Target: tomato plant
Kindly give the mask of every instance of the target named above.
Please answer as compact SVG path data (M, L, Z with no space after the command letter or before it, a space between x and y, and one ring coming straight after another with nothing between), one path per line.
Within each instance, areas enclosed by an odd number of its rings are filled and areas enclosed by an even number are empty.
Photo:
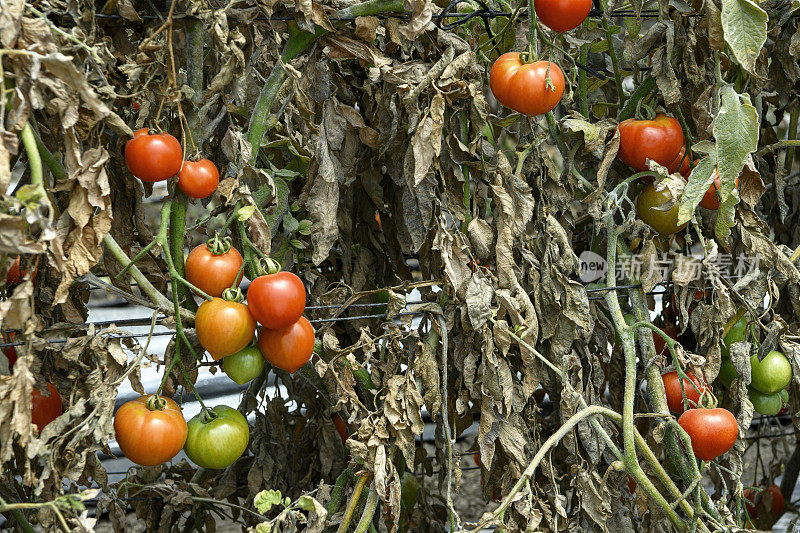
M211 301L206 300L199 307L195 317L195 328L198 340L206 351L216 360L234 354L247 346L252 340L255 334L256 324L255 320L245 304L235 301L214 297Z
M260 374L264 366L264 359L259 349L255 346L250 345L235 353L227 356L222 359L223 371L236 383L241 385L254 379Z
M557 32L564 32L569 31L581 25L583 21L587 18L592 6L591 0L537 0L534 5L534 9L537 16L544 25Z
M234 463L246 450L249 440L249 428L246 418L237 410L224 405L219 405L210 410L204 409L187 423L188 431L184 447L184 451L191 461L204 468L213 469L223 469Z
M490 87L493 94L500 103L513 110L528 116L542 115L552 110L561 100L565 86L565 79L562 71L557 64L546 61L538 61L524 64L519 53L515 52L509 52L499 57L494 63L490 72Z
M284 271L257 277L250 285L247 292L247 299L250 310L257 321L265 327L274 330L280 330L288 327L297 322L304 312L306 303L306 292L302 280L293 273Z
M763 360L759 361L756 354L752 355L750 359L751 367L751 387L765 394L774 394L787 387L791 380L792 376L792 369L791 364L785 356L780 352L772 350L766 355Z
M700 395L706 388L697 377L690 373L686 373L688 378L683 378L683 387L685 392L686 400L684 402L681 386L681 382L675 370L661 375L663 382L669 410L675 413L682 413L687 409L697 406L700 399Z
M187 195L193 198L198 199L206 198L216 191L219 181L219 173L217 168L212 161L205 159L201 159L197 161L185 161L179 172L178 187Z
M265 360L274 366L288 372L293 373L299 369L309 361L314 350L315 338L314 328L306 318L301 316L299 320L287 328L280 330L261 328L258 335L258 343Z
M53 384L48 382L47 385L49 396L43 395L34 388L32 392L31 402L32 401L31 421L36 426L39 431L43 430L45 426L54 420L63 413L63 408L61 396Z
M678 201L668 210L657 209L672 199L667 189L658 192L652 184L647 184L636 199L636 208L637 214L640 220L654 229L658 234L663 236L675 234L686 227L687 223L678 225Z
M678 156L681 149L685 149L683 132L679 122L674 118L659 113L653 120L644 120L628 119L619 124L620 143L617 157L636 171L643 171L648 170L648 159L667 167L672 166L673 162L680 163Z
M173 399L151 395L143 395L137 399L127 402L120 407L114 418L114 428L117 442L124 455L133 462L142 466L154 466L170 460L183 448L187 435L187 425L181 410Z
M190 283L211 296L217 297L221 296L225 289L237 286L241 282L243 258L239 252L227 242L216 238L210 240L205 244L198 245L188 255L185 266L186 278Z
M699 408L686 410L677 421L690 437L694 455L701 460L710 461L730 450L738 437L738 425L736 419L730 411L722 408L714 408L710 409Z
M165 180L177 174L181 169L183 161L183 155L181 146L177 139L168 133L150 134L147 128L137 130L134 134L134 138L128 141L125 146L125 160L128 168L134 176L145 182L156 182Z
M753 405L754 410L761 414L770 416L779 414L783 408L788 404L788 391L785 389L773 394L765 394L752 387L748 387L748 397Z

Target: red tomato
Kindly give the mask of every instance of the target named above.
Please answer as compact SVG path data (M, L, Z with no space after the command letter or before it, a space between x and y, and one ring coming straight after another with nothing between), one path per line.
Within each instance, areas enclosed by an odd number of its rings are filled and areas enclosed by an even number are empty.
M211 301L206 300L199 307L195 317L195 328L198 340L215 361L240 351L250 343L255 334L256 322L245 304L214 297Z
M627 477L627 485L631 494L635 494L637 485L637 483L629 474Z
M668 336L674 340L677 340L681 332L674 322L666 322L661 328ZM657 354L667 353L666 343L661 335L655 332L652 332L655 349Z
M171 398L160 397L160 403L156 396L143 395L139 398L128 402L121 406L114 417L114 428L117 441L124 455L133 462L142 466L155 466L171 459L183 448L187 435L187 425L180 408Z
M9 371L11 371L18 357L16 350L14 346L11 346L3 348L3 352L7 359ZM2 333L2 339L3 343L14 343L14 332L10 332L8 333Z
M32 403L31 420L40 432L44 429L44 427L54 420L63 413L62 399L56 388L48 381L47 386L49 392L49 396L44 396L34 388L31 399Z
M349 434L345 423L341 417L338 413L334 413L331 417L335 427L340 436L343 445L345 445L349 437Z
M260 276L253 280L247 291L247 301L251 312L258 322L267 328L275 330L281 330L288 327L297 322L304 312L306 303L306 291L301 279L291 272L282 271L277 273Z
M684 137L679 122L674 118L658 113L653 120L642 120L628 119L619 124L620 144L617 157L636 171L648 171L647 160L652 160L664 166L668 166L674 162L684 144Z
M473 456L474 461L477 467L478 466L482 466L481 458L480 453L479 451L476 451Z
M501 104L513 110L529 116L534 116L544 114L556 107L562 98L565 86L565 79L562 71L557 64L545 61L538 61L531 63L523 63L518 52L508 52L499 57L493 65L490 74L490 87L493 94ZM553 87L549 87L546 82L548 75Z
M784 498L778 486L773 483L763 491L748 489L744 491L744 497L748 502L746 505L749 516L752 518L758 517L760 504L765 492L769 492L771 499L771 509L773 517L778 517L783 513L785 505Z
M134 138L126 142L125 150L125 161L132 174L141 180L147 182L156 182L165 180L177 174L181 169L183 158L181 146L178 140L170 134L165 133L149 135L147 128L143 128L134 132Z
M186 278L190 283L211 296L217 297L221 296L224 290L240 283L242 278L241 268L243 261L241 254L233 246L225 253L215 256L207 244L201 244L193 249L187 258L185 267Z
M588 15L592 6L592 0L535 0L534 9L537 16L544 25L557 32L565 32L573 29L581 25Z
M7 277L6 284L9 285L21 280L25 275L25 271L22 271L20 267L21 258L18 256L15 260L8 272Z
M677 421L690 437L693 451L696 457L702 460L710 461L730 450L738 436L738 425L736 419L730 411L722 408L705 409L700 408L686 410Z
M691 171L690 160L689 156L686 153L685 147L681 147L680 151L673 161L667 168L671 174L678 172L684 177L688 177Z
M217 168L214 163L207 159L201 159L197 161L185 161L179 173L179 178L178 185L181 190L190 197L199 199L207 197L214 193L219 183L219 173Z
M314 328L306 318L302 316L296 323L283 330L276 330L265 328L260 329L258 337L259 347L266 361L274 366L290 373L294 373L309 361L312 355L314 347Z
M700 393L705 390L705 386L701 383L699 379L690 373L686 373L689 379L684 378L683 383L687 402L684 402L679 378L676 371L672 371L661 375L663 382L668 406L670 411L676 413L682 413L687 409L697 405L700 399ZM694 382L694 387L690 381Z

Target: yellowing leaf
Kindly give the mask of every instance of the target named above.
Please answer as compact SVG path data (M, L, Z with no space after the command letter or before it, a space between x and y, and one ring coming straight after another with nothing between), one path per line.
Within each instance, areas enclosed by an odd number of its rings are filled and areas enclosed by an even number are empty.
M767 25L768 17L767 13L751 0L722 0L721 21L725 40L731 48L736 59L745 69L754 74L755 62L766 40L767 34Z

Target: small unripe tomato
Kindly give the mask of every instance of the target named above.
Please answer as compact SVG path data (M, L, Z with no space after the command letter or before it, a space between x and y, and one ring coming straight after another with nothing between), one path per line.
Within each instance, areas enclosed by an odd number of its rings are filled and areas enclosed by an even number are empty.
M670 200L671 196L668 190L657 191L652 184L647 184L636 199L636 208L639 219L646 224L652 227L658 234L663 236L675 234L685 228L688 223L678 225L678 215L679 205L677 201L670 210L664 211L655 208L664 204Z

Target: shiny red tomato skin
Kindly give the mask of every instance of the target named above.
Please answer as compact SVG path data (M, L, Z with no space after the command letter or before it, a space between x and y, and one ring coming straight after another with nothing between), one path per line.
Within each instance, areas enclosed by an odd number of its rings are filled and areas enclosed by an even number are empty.
M215 361L238 352L247 346L253 339L257 323L245 304L216 298L210 301L206 300L199 307L195 317L195 329L199 342Z
M685 147L681 147L679 152L671 164L667 166L668 169L671 174L678 172L685 178L689 176L691 170L690 159L687 154L686 156Z
M683 381L687 401L684 402L679 378L676 371L672 371L661 375L664 387L669 410L674 413L683 413L685 410L696 406L700 399L700 393L706 389L698 378L690 373L686 373L689 379L684 378ZM695 386L692 386L690 381L694 382Z
M150 410L147 405L150 395L144 395L139 398L123 404L116 413L114 419L114 427L117 441L123 454L131 461L142 466L154 466L170 460L182 450L187 436L187 425L181 410L175 401L169 398L161 397L166 404L162 410Z
M214 193L219 183L219 173L217 168L212 161L205 159L201 159L197 161L185 161L179 173L179 177L178 186L184 193L193 198L198 199L206 198Z
M680 335L680 331L676 324L672 322L666 322L661 328L668 336L674 340L677 340ZM654 344L657 354L661 354L667 351L665 342L662 336L654 331L653 336Z
M592 0L536 0L534 6L535 13L541 22L546 26L554 31L562 33L573 29L581 25L588 15L592 6Z
M32 392L32 402L31 421L41 433L45 426L54 420L63 413L63 408L61 396L53 384L48 382L47 387L49 392L49 396L45 396L39 392L34 388Z
M670 166L684 147L684 137L679 122L674 118L658 113L653 120L644 120L628 119L619 124L620 144L617 157L636 171L648 171L647 160L652 160L664 166Z
M710 461L730 450L738 437L738 424L732 413L722 408L704 409L700 408L686 410L677 421L690 437L693 451L696 457L702 460Z
M241 270L243 259L239 251L232 247L224 254L214 255L206 244L201 244L193 249L188 256L185 264L186 278L190 283L211 296L217 297L221 296L225 289L236 286L241 282L242 276Z
M134 176L145 182L156 182L166 180L180 172L183 161L182 149L178 140L170 134L164 133L151 135L146 128L135 131L134 138L126 142L125 153L125 160L129 169Z
M282 271L277 273L257 277L250 285L247 292L247 301L251 312L258 322L267 328L275 330L282 330L296 323L304 312L306 303L306 292L302 280L291 272Z
M499 57L493 65L490 74L490 87L493 94L498 101L505 106L520 113L530 116L545 114L557 106L563 95L565 84L563 72L557 64L545 61L538 61L531 63L523 64L518 52L508 52ZM554 86L554 90L547 86L548 68L550 80Z
M261 328L258 337L259 347L266 361L274 366L293 374L310 360L314 349L314 328L306 318L301 316L297 322L289 327L282 330L274 330L266 328Z

